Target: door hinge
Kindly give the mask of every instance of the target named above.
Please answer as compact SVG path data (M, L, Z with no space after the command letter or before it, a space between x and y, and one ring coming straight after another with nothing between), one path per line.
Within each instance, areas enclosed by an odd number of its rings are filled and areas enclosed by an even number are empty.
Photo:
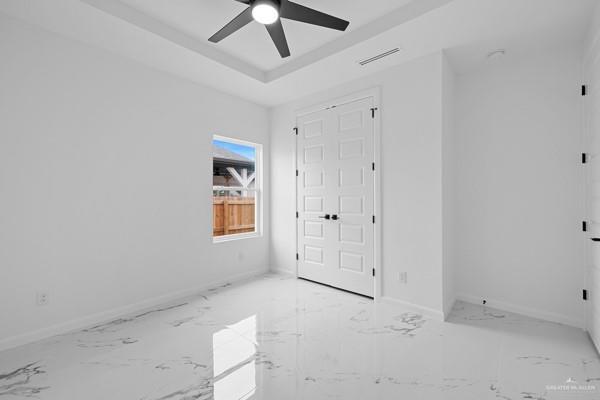
M371 110L371 114L372 118L375 118L375 111L376 111L379 109L376 107L369 109Z
M296 136L298 135L298 128L296 127L294 127L293 130L294 131Z
M372 271L372 275L374 278L375 274L375 270L373 267Z
M372 166L372 170L375 171L375 164L373 161Z
M582 221L582 230L583 232L587 232L587 221Z
M295 172L296 176L297 178L299 176L299 172L297 168Z
M296 260L299 260L299 253L296 253Z
M372 223L375 224L375 215L373 215L372 218Z
M299 218L299 213L300 212L296 211L296 218Z
M582 293L582 297L584 301L587 301L588 297L588 293L586 289L583 289Z
M582 164L586 164L587 162L587 155L586 153L582 153L581 158L581 160Z
M582 85L581 88L581 94L582 96L586 96L587 94L587 87L586 85Z

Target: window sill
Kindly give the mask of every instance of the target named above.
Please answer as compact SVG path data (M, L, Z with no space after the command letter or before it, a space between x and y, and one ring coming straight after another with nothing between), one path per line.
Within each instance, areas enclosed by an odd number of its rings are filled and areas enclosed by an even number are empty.
M257 238L262 237L262 234L258 232L251 232L247 233L233 234L229 235L213 237L213 243L221 243L239 240L246 239Z

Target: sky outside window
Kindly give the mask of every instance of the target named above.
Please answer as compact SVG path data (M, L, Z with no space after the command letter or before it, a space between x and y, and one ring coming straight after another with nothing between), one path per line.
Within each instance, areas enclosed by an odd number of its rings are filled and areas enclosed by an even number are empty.
M219 147L224 148L233 152L241 155L255 162L256 157L256 153L254 148L250 146L247 146L218 140L214 140L213 143Z

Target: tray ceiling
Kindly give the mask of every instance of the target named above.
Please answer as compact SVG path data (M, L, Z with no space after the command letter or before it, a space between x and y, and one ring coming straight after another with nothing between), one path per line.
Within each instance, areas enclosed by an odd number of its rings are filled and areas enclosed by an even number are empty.
M352 28L342 33L331 31L328 36L317 35L326 29L289 22L291 57L282 61L261 26L248 27L222 42L228 46L216 46L206 40L243 7L229 0L1 0L0 12L86 44L101 48L174 75L267 106L275 106L358 79L435 52L445 51L458 74L480 67L486 63L486 54L492 49L507 48L506 59L552 47L580 47L598 0L387 0L365 2L356 0L296 0L301 3L350 20ZM401 48L397 53L361 67L357 62L394 48ZM252 53L262 39L264 48L256 53L272 60L258 60ZM303 36L304 28L311 32ZM374 7L366 10L365 3Z
M211 45L263 71L269 71L291 61L380 17L381 17L412 0L377 0L359 1L337 0L294 0L301 4L336 16L351 22L346 33L284 19L282 21L292 56L285 60L280 57L268 35L264 26L256 22L251 23L218 44ZM248 6L233 0L119 0L123 3L200 41L206 42L209 37Z

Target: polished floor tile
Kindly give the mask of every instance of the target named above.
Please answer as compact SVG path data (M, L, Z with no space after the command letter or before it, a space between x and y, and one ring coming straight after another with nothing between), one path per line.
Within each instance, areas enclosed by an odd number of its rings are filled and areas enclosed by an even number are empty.
M272 274L249 282L221 287L187 299L133 315L0 353L0 397L8 399L29 398L60 400L80 399L175 400L385 399L436 400L503 399L507 400L600 399L600 360L584 332L577 329L465 303L457 303L448 322L435 321L391 304L376 304L365 298L290 277Z

